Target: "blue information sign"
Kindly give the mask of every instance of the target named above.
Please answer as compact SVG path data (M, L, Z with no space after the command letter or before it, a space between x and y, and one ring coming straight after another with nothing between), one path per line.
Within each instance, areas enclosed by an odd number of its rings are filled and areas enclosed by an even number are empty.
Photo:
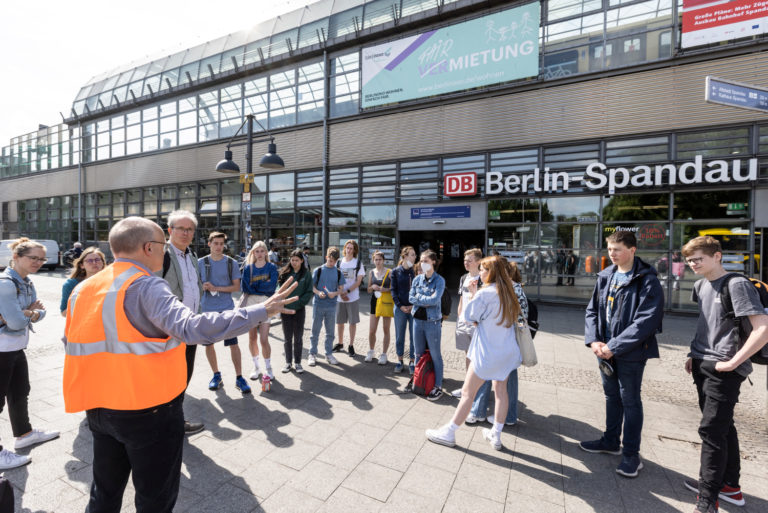
M411 208L411 219L437 219L460 218L471 218L471 206L448 206L446 207L415 207Z
M768 89L760 88L739 83L720 79L710 76L706 76L706 88L705 101L712 103L749 109L768 113Z

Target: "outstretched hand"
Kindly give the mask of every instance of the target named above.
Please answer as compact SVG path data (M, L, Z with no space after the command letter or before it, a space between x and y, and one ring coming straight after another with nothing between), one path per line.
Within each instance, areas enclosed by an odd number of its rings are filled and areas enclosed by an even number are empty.
M298 296L288 297L296 288L298 284L294 281L293 277L289 277L285 282L276 292L263 303L269 317L276 315L279 313L294 314L296 310L289 310L284 308L284 305L292 303L298 300Z

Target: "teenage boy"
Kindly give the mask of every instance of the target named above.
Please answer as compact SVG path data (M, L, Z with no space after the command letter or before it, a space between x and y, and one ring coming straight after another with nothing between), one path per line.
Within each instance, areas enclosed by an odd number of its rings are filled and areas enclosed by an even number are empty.
M356 241L348 240L345 244L343 250L343 257L337 265L346 280L343 282L344 288L338 299L338 307L336 321L339 342L334 346L333 351L343 351L344 325L349 323L349 340L348 353L350 357L355 357L354 343L357 325L359 321L359 288L365 275L365 269L358 257L360 249Z
M598 358L606 402L606 429L601 439L580 442L579 447L588 452L624 455L615 472L625 477L636 477L643 466L639 456L643 418L643 408L641 398L641 384L647 359L660 357L655 334L661 330L664 301L663 291L654 268L635 255L637 247L636 238L633 232L617 230L606 239L609 258L613 264L600 272L585 316L585 343ZM623 452L621 449L623 423Z
M337 303L336 299L342 292L345 281L344 275L336 266L339 256L339 250L334 245L327 249L325 264L316 268L312 278L314 298L313 309L313 319L312 334L310 338L310 349L308 359L308 366L315 366L320 330L323 324L325 325L325 352L327 360L330 365L337 365L339 361L333 356L334 326L336 317Z
M466 356L475 327L465 322L462 315L464 309L471 298L470 283L474 281L479 289L481 285L479 268L482 257L482 250L475 248L465 251L463 263L467 273L460 278L458 294L459 298L455 336L456 349L465 352L466 369L469 367L469 360ZM452 390L451 395L457 398L461 398L462 388Z
M227 238L226 234L215 231L208 236L208 244L211 254L198 260L198 267L203 283L202 312L221 312L235 308L231 293L240 290L240 272L236 261L224 254ZM236 373L235 387L243 394L250 394L252 390L242 376L241 352L238 343L237 337L224 340L224 346L230 347L231 357ZM214 344L205 345L206 356L213 372L213 377L209 383L209 390L216 390L222 386L222 378L219 369Z
M682 247L682 255L695 274L704 278L695 283L692 298L700 307L695 336L691 343L691 350L685 363L685 370L693 375L702 416L698 432L702 440L699 481L685 480L685 486L699 494L694 512L711 513L718 511L718 498L737 505L745 504L739 484L740 472L739 442L733 416L742 383L753 370L749 358L768 342L768 317L765 313L756 288L742 275L728 273L722 266L722 249L718 240L710 236L700 236L691 240ZM722 292L727 285L734 314L728 315L722 300Z

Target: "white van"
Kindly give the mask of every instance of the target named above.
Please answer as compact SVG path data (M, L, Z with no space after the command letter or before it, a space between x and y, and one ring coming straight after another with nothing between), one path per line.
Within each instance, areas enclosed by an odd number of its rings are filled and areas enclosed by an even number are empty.
M53 240L34 240L46 247L46 254L47 260L43 267L45 267L52 270L59 266L60 260L60 251L58 243ZM5 269L9 264L12 258L12 251L9 246L16 240L12 239L10 240L4 240L0 241L0 269Z

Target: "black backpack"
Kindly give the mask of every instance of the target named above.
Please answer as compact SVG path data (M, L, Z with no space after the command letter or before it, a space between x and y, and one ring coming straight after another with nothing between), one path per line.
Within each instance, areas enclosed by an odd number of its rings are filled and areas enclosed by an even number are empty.
M539 328L538 315L538 310L536 304L530 299L526 298L528 303L528 316L527 320L531 335L534 339Z
M211 274L211 264L210 255L208 255L203 258L204 267L205 271L205 281L209 281ZM228 276L231 277L233 266L233 259L225 255L227 262ZM165 269L164 276L167 271Z
M355 278L353 279L356 279L359 272L362 266L361 258L357 258L357 261L355 269ZM340 269L340 265L342 260L340 257L339 261L338 259L336 265L337 270L341 273ZM360 288L362 288L365 280L365 276L361 282Z
M747 277L738 273L730 273L724 279L721 291L721 301L726 313L726 317L733 318L737 326L742 342L746 340L741 328L741 317L736 317L728 285L732 278L740 276L748 280L757 290L762 305L768 314L768 285L761 281L756 279ZM751 363L762 365L768 365L768 344L765 344L761 349L750 357Z
M441 309L442 319L444 320L448 319L451 313L452 307L452 299L447 287L446 287L441 297Z

